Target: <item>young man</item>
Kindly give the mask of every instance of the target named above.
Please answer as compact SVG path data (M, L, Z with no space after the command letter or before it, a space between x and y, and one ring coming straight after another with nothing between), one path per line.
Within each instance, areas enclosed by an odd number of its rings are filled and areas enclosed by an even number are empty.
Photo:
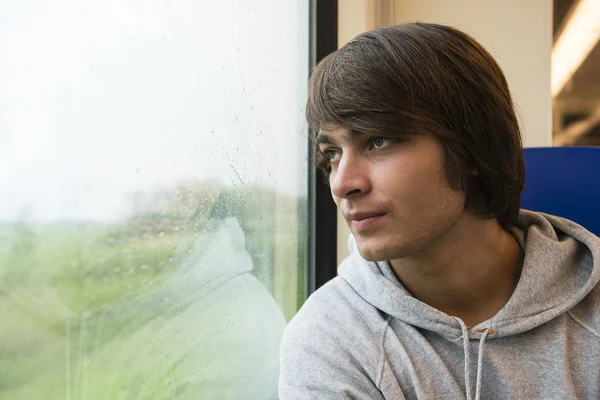
M315 131L319 166L328 173L332 195L352 231L350 256L340 265L339 276L313 294L287 328L282 342L280 399L490 399L600 399L600 240L580 226L562 218L520 210L520 195L525 182L520 131L505 77L491 55L468 35L447 26L418 23L379 28L361 35L325 59L315 68L310 83L306 117Z

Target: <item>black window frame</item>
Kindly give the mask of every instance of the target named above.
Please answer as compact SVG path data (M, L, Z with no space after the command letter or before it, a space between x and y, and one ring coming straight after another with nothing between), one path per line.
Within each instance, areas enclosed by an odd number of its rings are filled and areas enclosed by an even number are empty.
M330 188L323 174L312 166L315 156L313 147L310 143L308 157L309 165L308 184L309 214L308 277L308 295L312 293L337 275L337 208L331 196ZM320 60L338 48L338 0L310 0L310 9L309 70L311 71Z

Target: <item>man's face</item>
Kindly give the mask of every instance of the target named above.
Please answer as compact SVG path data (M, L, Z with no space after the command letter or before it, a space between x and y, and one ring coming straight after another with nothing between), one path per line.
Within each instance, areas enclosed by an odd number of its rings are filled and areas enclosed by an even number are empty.
M464 215L465 193L453 190L447 182L445 171L445 152L441 143L433 137L425 135L413 135L401 137L389 137L355 133L339 127L329 127L320 132L317 138L321 150L331 162L330 186L334 200L343 214L356 240L361 256L370 261L394 260L426 251L440 238L450 232L455 225Z

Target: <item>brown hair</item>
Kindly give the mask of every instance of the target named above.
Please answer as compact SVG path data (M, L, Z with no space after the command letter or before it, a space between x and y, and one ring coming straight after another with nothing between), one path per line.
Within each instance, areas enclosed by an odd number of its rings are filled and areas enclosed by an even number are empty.
M361 34L340 49L324 58L315 68L310 79L306 113L309 125L315 132L332 125L356 131L388 135L419 134L431 134L437 137L446 149L446 173L448 182L452 188L466 192L467 200L466 209L485 218L495 218L506 230L515 223L520 207L520 196L524 183L524 171L520 130L506 80L500 68L491 55L470 36L451 27L426 23L411 23L380 28ZM316 147L316 164L328 174L329 169L323 155Z

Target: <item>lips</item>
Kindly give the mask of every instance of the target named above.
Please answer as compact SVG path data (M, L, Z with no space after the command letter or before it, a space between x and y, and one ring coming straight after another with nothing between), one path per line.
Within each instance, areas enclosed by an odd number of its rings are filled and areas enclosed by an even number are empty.
M349 220L360 220L374 217L383 215L386 212L371 211L373 212L349 212L345 214L346 218Z
M363 232L375 228L378 223L386 216L386 212L376 211L368 211L364 212L351 212L344 214L348 220L350 225L353 230L359 232Z

